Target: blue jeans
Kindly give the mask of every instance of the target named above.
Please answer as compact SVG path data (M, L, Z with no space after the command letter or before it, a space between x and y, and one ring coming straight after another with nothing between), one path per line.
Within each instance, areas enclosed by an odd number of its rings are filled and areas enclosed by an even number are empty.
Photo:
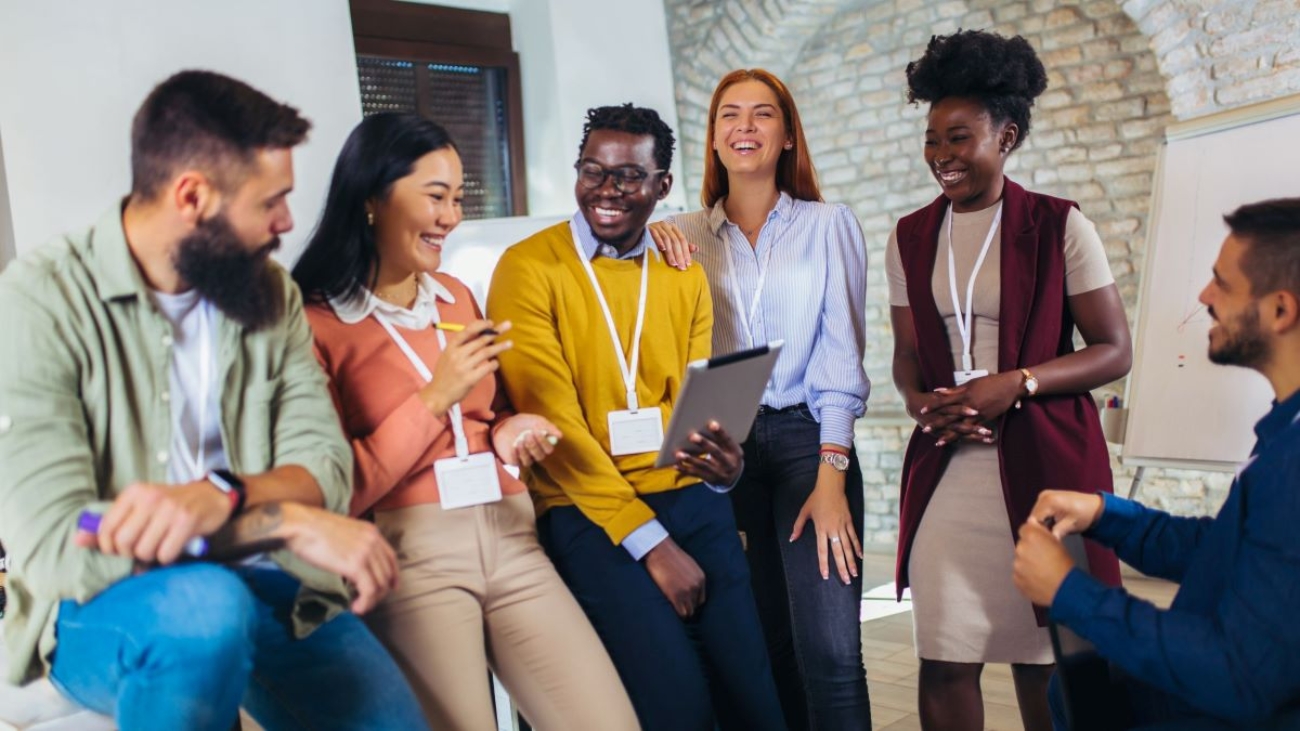
M642 496L677 544L696 561L706 576L706 600L691 619L681 620L644 567L573 506L550 508L538 522L540 540L601 638L625 686L644 731L714 731L716 723L722 730L777 731L785 728L749 584L748 572L727 498L698 483L682 489Z
M807 523L800 538L793 543L788 540L799 512L815 487L820 459L820 427L806 406L802 404L785 410L760 414L744 446L746 470L731 496L738 528L746 534L748 560L754 593L786 719L791 729L855 730L871 728L870 706L861 646L860 617L862 582L860 573L846 586L840 579L832 557L829 580L822 580L818 567L815 525ZM850 464L845 483L849 510L860 538L863 525L863 480L855 452L850 449Z
M289 617L300 583L283 571L263 568L230 568L209 564L192 564L149 571L117 583L83 605L67 599L60 604L51 680L68 698L99 713L113 716L122 730L169 729L228 731L235 723L241 703L267 731L283 729L427 729L419 705L397 666L357 617L349 613L339 615L302 640L295 640Z

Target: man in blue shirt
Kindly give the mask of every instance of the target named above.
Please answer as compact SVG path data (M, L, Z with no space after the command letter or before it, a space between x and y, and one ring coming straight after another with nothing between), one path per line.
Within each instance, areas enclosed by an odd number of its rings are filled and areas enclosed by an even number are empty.
M1167 728L1300 728L1300 197L1245 205L1224 218L1230 230L1200 299L1215 322L1209 334L1209 357L1214 363L1252 368L1268 378L1277 396L1272 409L1256 426L1257 443L1216 518L1177 517L1110 495L1045 490L1020 532L1014 569L1016 585L1033 603L1049 607L1051 618L1089 640L1122 674L1135 721ZM1074 567L1058 539L1076 531L1114 548L1121 559L1143 572L1181 584L1170 609L1162 611L1118 588L1107 588ZM1060 712L1056 727L1065 728Z

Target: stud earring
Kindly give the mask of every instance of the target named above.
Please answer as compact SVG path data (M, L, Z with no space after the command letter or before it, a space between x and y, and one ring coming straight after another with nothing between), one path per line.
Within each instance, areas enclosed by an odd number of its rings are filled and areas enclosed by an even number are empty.
M374 223L374 215L372 211L367 211L366 218L367 216L367 221L368 225L373 227Z
M784 145L784 150L789 150L793 149L793 144L788 142Z

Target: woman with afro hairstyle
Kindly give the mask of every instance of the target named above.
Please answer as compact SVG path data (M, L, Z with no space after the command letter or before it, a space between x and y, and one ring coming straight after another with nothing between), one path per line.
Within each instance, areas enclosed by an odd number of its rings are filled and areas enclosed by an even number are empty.
M1005 161L1029 135L1033 100L1046 89L1046 72L1027 40L979 31L932 37L924 55L907 66L909 101L930 103L924 143L924 161L942 191L938 199L901 219L888 243L886 262L895 346L892 374L909 413L918 423L906 451L902 478L897 587L911 586L918 657L920 712L924 729L983 729L980 675L985 662L1010 663L1025 729L1051 729L1047 692L1053 661L1044 615L1018 594L1011 578L1015 537L1042 489L1111 490L1109 457L1090 390L1125 376L1131 364L1131 341L1125 313L1095 226L1070 201L1028 191L1004 175ZM1090 571L1108 583L1119 583L1115 556L1089 544ZM1076 327L1085 347L1073 349Z

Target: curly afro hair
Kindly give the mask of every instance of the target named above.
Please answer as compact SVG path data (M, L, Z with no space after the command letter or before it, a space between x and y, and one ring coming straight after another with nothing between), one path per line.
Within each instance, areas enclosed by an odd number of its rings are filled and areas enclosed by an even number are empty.
M640 135L652 135L655 141L654 154L656 163L661 170L670 170L675 143L675 138L672 130L653 109L638 107L629 102L619 106L608 106L593 108L588 110L579 149L579 160L585 149L590 133L597 130L609 130Z
M1011 121L1017 125L1019 133L1014 147L1019 147L1030 131L1030 107L1047 86L1046 71L1031 45L1020 35L1009 38L991 32L959 29L954 35L932 37L923 56L907 65L908 101L934 103L949 97L966 97L975 99L982 103L996 124Z

